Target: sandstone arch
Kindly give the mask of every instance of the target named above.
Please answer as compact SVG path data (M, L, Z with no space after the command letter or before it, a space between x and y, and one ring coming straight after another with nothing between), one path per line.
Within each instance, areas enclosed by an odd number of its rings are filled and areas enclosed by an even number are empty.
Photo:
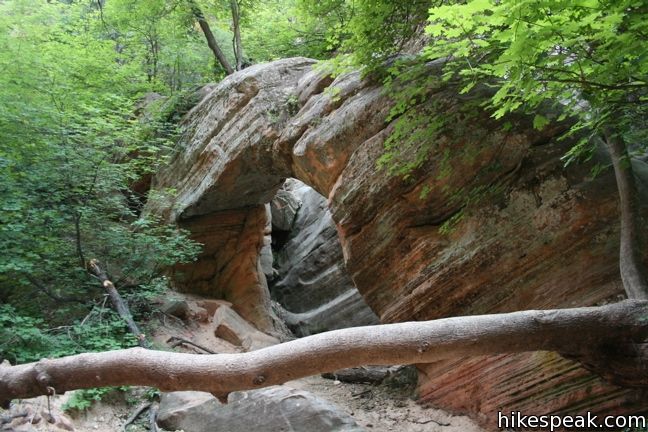
M330 80L311 70L314 62L307 59L289 59L252 67L230 76L217 86L187 115L184 137L172 162L154 178L153 187L161 198L147 203L147 211L186 227L207 247L199 262L176 270L176 282L180 288L232 299L239 312L263 330L273 330L266 286L257 262L265 225L263 204L269 200L286 177L298 178L328 197L351 275L363 297L384 322L431 319L450 316L597 304L616 300L622 293L618 272L618 220L616 190L611 173L590 180L586 166L565 171L559 159L566 147L552 138L556 130L537 132L522 120L509 132L484 114L483 119L468 125L456 124L439 143L430 160L419 170L416 182L408 182L376 170L375 164L391 127L385 120L390 104L379 85L352 73ZM642 392L618 388L603 382L577 365L552 353L529 353L446 361L422 366L421 392L423 399L451 409L483 415L484 422L496 409L557 412L575 408L597 412L637 412L648 405ZM505 191L477 205L451 235L439 233L439 226L460 209L448 191L466 186L504 184ZM433 96L446 101L448 111L464 102L451 91L440 91ZM442 151L453 149L452 171L440 176ZM423 187L431 191L421 200Z
M241 314L265 331L272 330L273 324L266 281L259 269L259 256L266 222L263 204L269 202L286 178L295 177L309 184L325 196L329 193L355 147L384 128L384 119L389 106L379 87L361 80L358 73L346 75L332 84L339 89L334 96L321 94L331 80L311 70L314 62L308 59L287 59L268 65L257 65L229 77L216 87L188 114L178 154L169 165L156 175L153 184L159 198L148 203L146 210L189 229L206 248L198 263L174 269L177 288L213 295L232 300ZM357 122L364 123L362 132L358 133ZM164 194L165 189L175 189L172 193ZM293 117L299 107L301 115ZM336 115L327 117L334 110Z

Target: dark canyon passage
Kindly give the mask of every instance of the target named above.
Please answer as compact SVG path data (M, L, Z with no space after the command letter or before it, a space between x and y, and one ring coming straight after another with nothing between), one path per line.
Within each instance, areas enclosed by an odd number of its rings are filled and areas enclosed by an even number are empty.
M269 238L265 237L261 256L262 268L269 282L271 296L286 310L281 311L281 317L295 334L304 336L334 329L356 326L378 324L378 318L366 304L353 283L346 269L336 228L324 197L311 188L295 179L288 179L266 209L266 215L271 221L271 247L267 245Z

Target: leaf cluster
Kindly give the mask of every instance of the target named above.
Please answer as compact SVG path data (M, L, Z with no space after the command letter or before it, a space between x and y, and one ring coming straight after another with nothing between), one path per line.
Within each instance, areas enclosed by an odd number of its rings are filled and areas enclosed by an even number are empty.
M109 395L115 392L125 392L130 388L125 386L121 386L119 387L101 387L74 391L68 400L62 405L62 409L67 412L82 412L90 408L96 402L100 401Z
M0 353L0 357L14 364L36 361L46 357L57 357L85 352L94 352L117 349L136 345L135 338L127 333L118 315L108 309L101 307L95 307L85 321L78 320L70 325L50 327L44 319L21 314L17 309L10 305L0 305Z
M591 154L595 137L604 126L611 126L627 136L633 146L644 146L646 131L645 110L648 86L648 58L646 46L648 9L644 2L633 0L616 1L592 0L493 1L489 0L474 0L463 3L443 5L430 9L430 23L426 31L433 39L425 51L428 58L449 58L445 76L459 77L465 82L464 92L480 82L496 82L497 90L490 100L489 107L497 119L511 112L521 111L535 115L534 126L539 129L553 121L573 120L570 135L579 135L583 138L567 155L568 160ZM556 114L552 117L537 112L551 106Z
M184 92L177 91L169 100L174 102L168 111L148 117L135 114L143 96L159 84L148 79L136 50L135 35L145 35L149 21L143 9L134 9L135 16L142 13L142 28L117 20L124 28L116 33L109 29L110 9L98 10L95 3L63 2L38 3L33 0L13 0L0 3L0 214L0 302L2 306L2 355L14 363L78 352L110 349L133 345L120 319L99 307L103 298L102 288L85 270L85 261L95 257L104 263L117 286L127 294L151 283L166 266L194 259L200 247L183 231L150 218L140 218L141 206L146 197L132 187L135 183L145 181L171 154L177 130L172 112L182 108ZM133 37L127 45L125 34ZM116 8L120 2L107 2Z

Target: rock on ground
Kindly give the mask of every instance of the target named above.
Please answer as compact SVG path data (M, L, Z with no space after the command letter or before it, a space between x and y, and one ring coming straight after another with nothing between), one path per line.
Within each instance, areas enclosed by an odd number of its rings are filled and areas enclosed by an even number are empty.
M279 386L275 386L264 389L230 393L227 406L220 404L215 397L207 393L195 392L173 392L162 395L158 417L159 425L170 430L183 430L187 432L211 432L215 431L242 432L320 431L355 432L364 431L356 423L353 418L334 405L306 391Z

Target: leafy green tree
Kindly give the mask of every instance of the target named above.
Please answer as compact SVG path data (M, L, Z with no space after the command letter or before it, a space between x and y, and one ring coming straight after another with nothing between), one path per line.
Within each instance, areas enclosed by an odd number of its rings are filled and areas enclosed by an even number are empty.
M183 231L138 217L137 209L129 205L130 184L145 170L153 170L169 152L169 142L151 138L142 122L133 116L135 104L153 84L142 71L150 66L128 56L114 39L105 37L98 12L94 7L78 3L41 3L31 0L14 0L0 4L0 124L0 251L0 301L13 305L14 311L3 310L5 316L39 317L46 321L32 327L67 324L77 317L85 316L102 293L101 288L85 271L85 261L96 257L106 264L119 285L134 289L156 277L164 266L192 259L198 248ZM2 323L18 322L14 319Z
M222 76L221 65L215 67L210 49L205 42L204 37L196 27L194 18L188 2L169 2L162 0L147 0L143 1L125 0L115 0L105 4L102 15L102 26L97 29L101 36L114 40L116 47L124 61L141 67L152 89L161 93L179 91L196 86ZM228 42L229 36L217 28L213 30L218 44L222 45ZM233 58L231 53L224 52L230 62Z
M46 354L49 341L50 354L72 353L75 330L60 335L49 331L50 326L70 328L97 308L104 291L86 271L86 261L97 257L126 298L145 309L137 294L153 282L165 267L193 259L199 247L182 230L140 217L141 205L146 198L146 181L173 151L178 119L194 102L194 90L204 83L222 78L228 71L223 63L242 67L244 62L269 60L281 55L299 55L312 53L292 21L282 21L286 8L298 16L295 0L235 1L240 13L232 13L233 1L179 0L124 0L39 3L35 0L9 0L0 3L0 220L0 300L8 306L0 312L0 331L25 336L0 347L0 351L13 361L26 361ZM134 341L115 334L111 340L106 334L106 320L87 319L82 327L85 340L105 340L128 345ZM196 7L212 33L209 47L196 20ZM214 62L213 46L221 47L225 61ZM109 345L85 345L78 349L96 350ZM242 45L249 42L250 48L244 59ZM22 323L23 333L11 323Z
M311 10L312 7L319 7L328 2L315 2L300 0L267 0L255 2L252 6L243 3L241 20L243 45L250 63L274 60L287 57L304 56L319 59L326 59L331 57L337 45L329 39L335 34L333 27L340 28L342 23L337 20L343 15L332 16ZM341 10L346 14L344 5Z
M401 53L414 50L407 45L414 41L421 40L428 15L428 10L433 3L429 0L400 1L396 0L329 0L323 1L299 0L298 5L314 34L320 35L324 42L329 55L334 54L338 55L331 64L342 71L349 67L364 66L369 73L382 69L386 61Z
M490 100L490 106L496 119L515 111L546 112L547 107L554 107L555 116L535 113L534 126L540 129L551 121L573 121L568 134L581 134L581 138L567 155L567 161L591 154L601 136L611 154L621 200L621 274L626 290L631 297L648 299L648 282L641 265L641 225L637 193L628 151L645 149L648 128L646 122L648 91L648 50L645 42L648 32L648 8L643 1L565 0L521 1L474 0L463 3L438 6L430 10L430 24L426 30L433 39L425 53L430 58L447 57L447 77L459 77L465 81L464 93L479 83L496 83L498 88Z

